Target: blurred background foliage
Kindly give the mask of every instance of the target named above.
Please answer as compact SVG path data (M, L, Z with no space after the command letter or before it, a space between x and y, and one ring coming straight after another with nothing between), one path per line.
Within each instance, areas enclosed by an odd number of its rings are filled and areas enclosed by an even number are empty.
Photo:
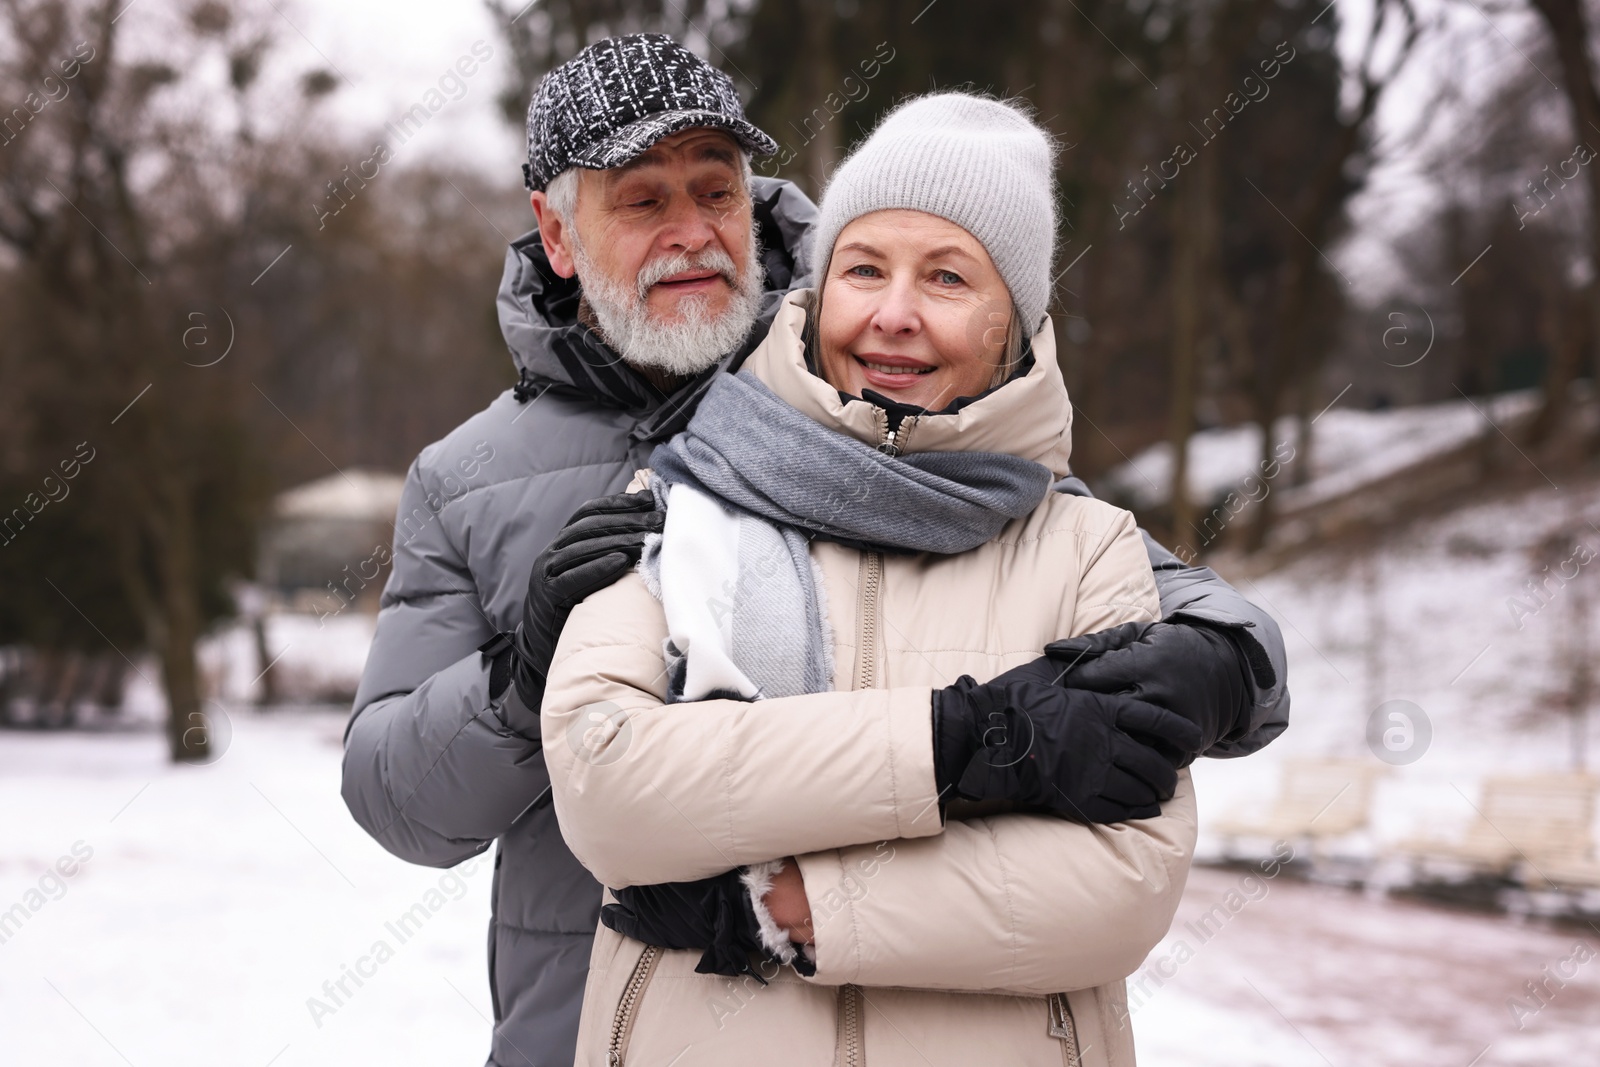
M486 0L512 61L497 101L517 129L536 79L587 43L614 32L671 32L729 72L782 152L759 166L819 195L829 171L898 99L934 88L967 87L1025 101L1059 140L1059 216L1053 322L1076 410L1075 465L1092 482L1144 446L1218 426L1258 424L1264 463L1285 415L1298 421L1296 471L1310 470L1308 424L1348 382L1348 405L1397 405L1533 386L1542 398L1520 444L1582 458L1597 450L1570 410L1597 366L1597 166L1551 181L1551 170L1600 133L1600 111L1586 49L1596 12L1579 0L1506 0L1483 17L1517 22L1530 62L1487 99L1462 102L1445 87L1411 101L1411 128L1380 138L1373 119L1427 35L1442 31L1404 0L1014 0L1003 5L921 0L549 0ZM374 141L315 120L343 84L336 70L290 67L272 11L252 4L193 3L157 57L124 48L117 1L3 0L0 12L0 501L0 645L149 651L162 670L176 759L205 757L194 643L234 609L230 588L255 574L260 529L273 493L346 466L396 470L514 380L494 314L505 242L532 224L518 174L495 179L432 157L388 164L367 181ZM1426 162L1433 195L1381 227L1404 266L1403 277L1365 299L1329 256L1352 228L1351 201L1398 144L1436 133L1445 113L1458 127ZM1429 361L1406 369L1375 338L1420 305L1438 328ZM1166 503L1140 512L1152 531L1169 539L1195 523L1179 446ZM1269 495L1237 533L1242 549L1266 545L1275 516ZM95 456L68 480L61 465L83 446Z

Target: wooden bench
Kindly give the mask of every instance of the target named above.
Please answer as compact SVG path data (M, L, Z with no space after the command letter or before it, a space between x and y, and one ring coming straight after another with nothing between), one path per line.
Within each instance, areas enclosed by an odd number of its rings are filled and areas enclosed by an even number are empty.
M1475 815L1460 838L1414 837L1398 845L1395 851L1416 863L1439 859L1483 874L1505 876L1521 870L1524 875L1539 879L1537 871L1552 867L1582 874L1581 865L1592 858L1592 823L1596 796L1600 791L1600 778L1582 773L1491 777L1485 781Z
M1274 840L1310 842L1314 851L1318 842L1366 829L1377 782L1389 769L1370 760L1292 759L1284 763L1278 794L1269 810L1257 812L1238 812L1217 821L1209 828L1226 840L1225 851L1230 851L1233 841L1242 837L1259 837Z
M1572 853L1548 857L1539 861L1537 866L1526 865L1521 873L1523 883L1531 889L1552 888L1578 893L1590 890L1600 890L1600 861L1594 857L1592 845L1580 851L1575 848Z

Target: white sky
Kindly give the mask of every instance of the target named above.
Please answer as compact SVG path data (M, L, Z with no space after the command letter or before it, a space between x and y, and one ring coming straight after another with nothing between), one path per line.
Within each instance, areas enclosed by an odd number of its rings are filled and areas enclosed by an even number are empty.
M367 132L397 119L481 40L493 50L493 57L466 81L466 95L445 105L400 154L454 154L467 166L508 175L507 180L520 182L521 139L498 115L493 98L503 88L510 66L509 55L484 6L476 0L455 0L451 3L399 0L264 0L259 24L275 38L272 67L279 75L331 68L343 77L324 109L333 120ZM191 0L133 0L118 18L133 50L158 50L166 30L191 4ZM294 84L273 83L273 92L296 92Z
M321 0L317 2L273 0L310 41L289 30L284 45L313 63L318 49L351 80L333 99L338 114L359 127L373 127L398 118L480 39L493 49L494 57L467 81L467 95L444 106L406 151L453 153L468 165L512 175L519 182L523 150L519 136L499 116L493 99L503 87L511 65L509 54L483 5L475 0L453 0L447 3L422 0Z

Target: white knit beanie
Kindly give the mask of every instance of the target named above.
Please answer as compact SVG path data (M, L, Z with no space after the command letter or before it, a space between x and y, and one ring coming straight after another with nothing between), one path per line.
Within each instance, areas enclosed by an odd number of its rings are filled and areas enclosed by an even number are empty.
M853 219L885 209L912 209L940 216L964 228L983 245L1008 288L1019 317L1031 331L1040 328L1048 307L1055 224L1052 182L1053 150L1047 135L1018 109L991 98L953 92L926 95L907 101L887 115L868 139L838 167L826 188L814 232L813 261L826 267L838 235Z

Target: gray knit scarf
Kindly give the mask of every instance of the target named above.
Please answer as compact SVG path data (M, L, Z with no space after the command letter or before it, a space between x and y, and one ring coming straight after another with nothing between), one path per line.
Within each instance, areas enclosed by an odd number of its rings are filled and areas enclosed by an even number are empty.
M827 691L833 681L826 611L807 543L814 536L889 552L962 553L991 541L1009 521L1031 514L1050 489L1052 473L1041 464L1006 454L971 452L923 452L894 457L820 424L791 407L748 371L716 377L685 430L651 454L652 486L663 508L671 486L687 485L718 501L737 525L737 578L707 591L726 655L751 684L717 692L684 691L688 660L697 650L668 647L669 700L732 696L754 699ZM652 589L662 590L663 553L659 542L646 555L642 568ZM667 545L672 543L673 512L669 507Z

